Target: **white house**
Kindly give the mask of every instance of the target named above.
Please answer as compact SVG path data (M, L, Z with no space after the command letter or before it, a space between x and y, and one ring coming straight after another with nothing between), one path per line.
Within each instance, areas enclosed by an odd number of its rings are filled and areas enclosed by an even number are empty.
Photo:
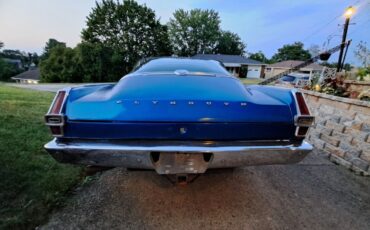
M18 83L25 84L35 84L39 83L40 77L40 72L38 68L35 68L21 73L13 77L10 78Z
M221 62L230 73L237 77L244 78L264 78L264 71L266 64L255 60L238 55L213 54L198 54L191 57L195 59L210 60L215 60Z

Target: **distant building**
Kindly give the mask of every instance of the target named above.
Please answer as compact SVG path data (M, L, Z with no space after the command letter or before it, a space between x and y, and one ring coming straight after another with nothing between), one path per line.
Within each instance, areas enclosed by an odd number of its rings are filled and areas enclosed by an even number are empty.
M40 77L40 72L38 68L30 68L30 70L23 72L11 78L11 79L16 81L17 83L26 84L35 84L39 83Z
M23 69L23 65L21 60L17 59L3 58L4 61L9 64L14 66L18 69Z
M276 62L278 63L271 64L266 66L265 75L266 73L266 78L269 78L273 76L288 70L295 66L302 64L305 61L287 60L289 61ZM318 73L320 74L323 70L324 68L325 67L316 63L313 63L309 65L296 71L296 73L299 73L304 74L311 77L313 74Z
M255 60L238 55L213 54L197 54L191 58L197 59L210 60L215 60L221 62L226 68L230 73L237 77L244 78L264 78L264 71L266 64Z

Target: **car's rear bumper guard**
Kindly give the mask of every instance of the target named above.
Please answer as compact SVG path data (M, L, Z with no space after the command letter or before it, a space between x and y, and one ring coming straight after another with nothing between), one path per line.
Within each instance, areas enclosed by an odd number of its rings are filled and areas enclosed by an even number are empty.
M202 173L209 168L229 168L253 165L288 164L300 162L312 149L311 145L304 141L300 144L268 145L272 143L259 143L255 145L242 145L239 143L236 145L229 144L225 145L216 144L218 145L195 142L186 142L162 144L155 145L155 142L121 142L117 143L103 142L80 141L60 142L55 139L45 145L45 149L56 159L61 162L77 164L144 169L155 169L158 173L163 174L194 173Z

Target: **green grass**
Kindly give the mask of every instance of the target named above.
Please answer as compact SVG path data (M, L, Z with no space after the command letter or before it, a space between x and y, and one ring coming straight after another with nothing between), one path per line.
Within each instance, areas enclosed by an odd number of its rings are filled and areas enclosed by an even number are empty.
M241 78L240 80L245 84L257 84L263 80L265 79L255 79Z
M59 164L43 150L43 145L52 138L44 124L43 117L47 110L53 97L52 93L34 91L10 87L0 83L0 229L30 229L42 223L46 220L51 210L63 204L67 192L72 187L80 180L81 167Z

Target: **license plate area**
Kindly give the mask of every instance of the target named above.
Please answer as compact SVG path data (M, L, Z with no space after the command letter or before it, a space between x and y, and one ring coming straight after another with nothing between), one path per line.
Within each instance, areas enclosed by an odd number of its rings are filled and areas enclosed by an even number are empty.
M209 163L213 157L213 153L190 153L168 152L162 152L160 153L156 152L151 154L151 158L155 169L158 174L196 174L203 173L207 170Z

